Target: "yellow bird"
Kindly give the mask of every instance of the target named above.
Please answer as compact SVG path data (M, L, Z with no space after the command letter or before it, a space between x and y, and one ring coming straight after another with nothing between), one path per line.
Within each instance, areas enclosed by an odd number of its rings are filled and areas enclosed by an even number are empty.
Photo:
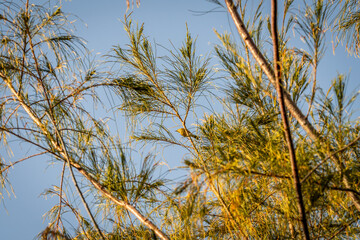
M184 129L185 128L182 128L175 130L180 133L181 136L186 137L191 137L197 139L199 139L199 137Z

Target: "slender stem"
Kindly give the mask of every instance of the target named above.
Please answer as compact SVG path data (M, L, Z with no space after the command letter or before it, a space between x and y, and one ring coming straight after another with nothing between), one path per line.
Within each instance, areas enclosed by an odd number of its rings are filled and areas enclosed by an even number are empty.
M348 227L355 222L359 220L357 219L354 220L348 223L343 226L329 238L327 239L329 240L334 239L336 237Z
M309 172L308 173L301 181L301 183L302 183L308 179L312 173L314 173L316 170L318 168L329 159L335 155L344 151L356 143L360 140L360 134L359 136L354 139L354 140L344 147L334 152L330 155L329 155L324 159L320 162Z
M63 195L63 183L65 170L66 164L64 161L61 175L60 189L59 192L59 209L56 221L56 227L58 230L59 226L59 223L61 216L62 203Z
M309 103L309 105L307 113L305 117L307 118L311 112L311 110L315 96L316 90L316 85L317 79L316 81L317 75L317 59L316 55L317 55L315 52L315 56L313 62L313 84L311 92L312 92L311 95Z
M11 167L12 167L17 164L29 159L34 157L42 155L48 153L48 151L45 151L43 152L29 156L21 159L15 162L11 163L8 165L7 165L1 169L0 170L0 174L1 174ZM4 130L2 129L0 129L0 130Z
M70 163L70 161L67 162L70 173L71 176L75 187L82 201L85 208L93 223L96 229L101 237L101 238L105 240L105 237L99 227L96 221L84 196L78 184L73 171L72 167Z
M305 208L302 193L301 184L299 176L296 158L295 149L293 142L288 119L285 105L283 95L283 89L281 75L281 71L279 53L279 48L277 26L277 0L271 0L271 27L273 46L274 59L275 81L276 89L278 94L278 98L279 106L283 123L285 136L289 152L290 160L291 164L294 183L294 187L296 191L297 195L297 202L301 220L305 240L309 240L310 238L306 216Z

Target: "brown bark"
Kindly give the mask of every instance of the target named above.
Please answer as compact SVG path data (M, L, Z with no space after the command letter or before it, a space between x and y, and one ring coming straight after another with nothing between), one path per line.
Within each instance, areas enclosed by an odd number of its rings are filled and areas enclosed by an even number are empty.
M293 142L290 128L283 96L283 91L281 75L281 70L279 52L279 48L277 26L277 0L271 0L271 27L273 46L274 59L275 79L275 84L278 95L278 101L284 128L284 132L288 148L292 171L294 186L297 196L297 203L300 215L303 230L304 238L307 240L311 239L310 238L306 216L306 214L299 175L296 158L295 149Z

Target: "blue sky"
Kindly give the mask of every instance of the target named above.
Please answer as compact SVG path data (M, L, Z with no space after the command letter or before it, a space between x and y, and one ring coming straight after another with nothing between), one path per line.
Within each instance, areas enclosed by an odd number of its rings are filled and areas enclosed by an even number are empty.
M211 54L212 48L218 42L214 33L214 29L221 33L225 31L231 32L235 30L228 15L224 9L218 8L213 12L203 15L198 12L212 10L218 6L205 0L142 0L139 8L130 9L128 13L132 11L132 19L140 23L145 22L145 33L158 44L171 49L170 41L175 46L179 46L185 38L186 30L186 22L192 35L197 38L197 48L199 54ZM47 166L48 159L39 157L18 165L12 170L10 177L16 196L9 198L5 195L0 208L0 230L2 239L12 240L19 239L32 239L47 225L43 221L42 215L56 202L58 198L46 199L39 196L43 190L59 183L58 168L51 166ZM73 0L71 1L63 1L63 11L74 14L81 20L77 20L75 34L87 40L87 48L99 57L96 58L101 59L101 55L107 54L111 47L118 44L123 45L128 42L121 22L126 14L126 0ZM319 83L327 87L337 73L350 73L350 90L355 88L359 82L355 77L359 75L358 59L349 58L343 50L338 50L335 56L331 54L326 55L319 68ZM17 157L32 150L21 144L14 151L14 162ZM0 155L5 155L4 149L0 147ZM163 52L162 47L158 47L159 52ZM35 4L41 1L30 1Z

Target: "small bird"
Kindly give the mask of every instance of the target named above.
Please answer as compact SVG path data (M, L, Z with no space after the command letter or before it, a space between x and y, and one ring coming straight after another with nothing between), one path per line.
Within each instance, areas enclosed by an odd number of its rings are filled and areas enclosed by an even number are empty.
M182 128L175 130L180 133L181 136L186 137L191 137L197 139L199 139L199 137L184 129L185 128Z

